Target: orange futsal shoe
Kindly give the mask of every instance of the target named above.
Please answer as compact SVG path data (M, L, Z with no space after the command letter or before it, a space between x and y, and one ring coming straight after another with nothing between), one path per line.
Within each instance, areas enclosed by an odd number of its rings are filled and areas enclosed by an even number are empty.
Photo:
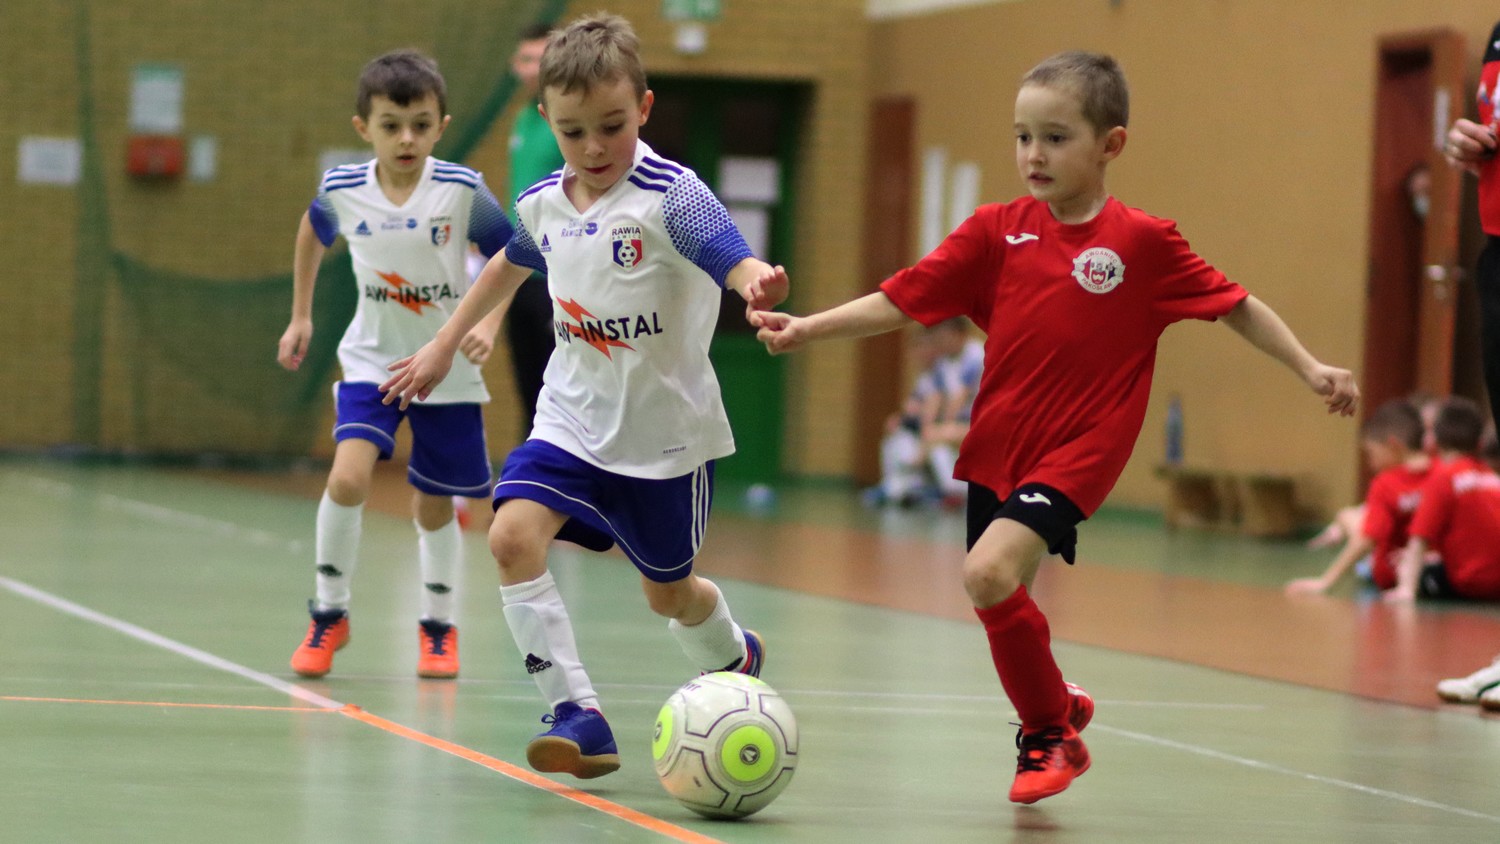
M419 654L417 673L419 677L445 679L457 677L459 672L458 633L455 625L437 621L423 619L419 625Z
M294 672L300 676L310 678L322 677L331 670L334 653L346 645L350 636L350 626L347 611L342 609L320 611L312 610L312 605L309 601L311 620L306 638L293 654L290 664Z
M1086 771L1091 763L1087 749L1079 737L1076 729L1071 724L1063 727L1050 727L1028 733L1018 731L1017 744L1019 751L1016 776L1008 798L1013 802L1029 804L1064 791L1075 778Z

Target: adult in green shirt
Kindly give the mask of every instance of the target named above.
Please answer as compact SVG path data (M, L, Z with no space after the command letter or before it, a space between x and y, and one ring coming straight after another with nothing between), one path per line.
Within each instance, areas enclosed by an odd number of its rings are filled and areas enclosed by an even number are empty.
M562 166L563 158L547 123L537 108L539 67L551 30L551 24L533 24L520 32L520 40L510 60L511 69L529 100L519 109L509 140L510 193L505 207L514 224L514 201L519 194ZM521 430L523 439L529 436L546 367L555 346L553 307L544 273L534 273L516 292L505 319L506 339L509 348L515 384L522 411Z

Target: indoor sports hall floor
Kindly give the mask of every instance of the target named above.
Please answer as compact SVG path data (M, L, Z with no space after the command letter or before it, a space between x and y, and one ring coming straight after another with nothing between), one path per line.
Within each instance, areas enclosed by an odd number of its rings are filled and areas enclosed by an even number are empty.
M458 682L416 679L414 537L398 475L387 475L367 517L349 644L322 682L291 676L286 661L305 630L317 475L232 475L5 459L0 472L0 842L817 842L1500 842L1500 720L1435 701L1434 679L1469 672L1500 652L1500 612L1475 606L1394 609L1355 595L1290 601L1278 592L1284 578L1314 571L1328 558L1295 545L1162 531L1149 517L1104 513L1086 525L1076 570L1048 564L1037 586L1065 673L1097 698L1097 718L1085 733L1095 764L1068 792L1026 808L1005 801L1014 766L1013 729L980 632L958 586L962 527L956 515L865 512L846 490L786 490L770 512L746 511L736 490L724 486L700 568L721 583L739 619L767 637L767 680L793 704L803 733L801 766L788 792L748 822L703 821L667 797L652 774L648 745L656 709L692 673L662 623L646 611L633 569L621 559L556 547L552 560L625 762L619 774L585 783L530 773L522 752L543 711L534 685L516 664L483 535L471 532L461 614L463 673Z

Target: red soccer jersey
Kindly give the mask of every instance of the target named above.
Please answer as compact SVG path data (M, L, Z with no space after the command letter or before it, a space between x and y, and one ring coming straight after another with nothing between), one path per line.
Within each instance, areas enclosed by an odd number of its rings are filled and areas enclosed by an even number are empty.
M1074 226L1056 222L1046 204L1025 196L1009 203L982 206L927 257L883 282L881 289L906 314L927 326L957 315L967 316L987 333L984 366L968 433L961 446L955 477L987 486L1003 499L1022 483L1045 483L1066 494L1087 516L1093 513L1111 490L1133 449L1147 406L1158 338L1167 325L1184 318L1216 319L1249 295L1194 253L1171 222L1131 209L1111 197L1094 220Z
M1500 476L1475 458L1463 456L1435 468L1422 489L1422 498L1410 528L1411 536L1420 538L1440 553L1449 582L1459 596L1474 599L1500 599Z
M1497 23L1484 54L1477 94L1478 122L1500 133L1500 114L1496 110L1497 88L1500 84L1500 23ZM1479 203L1482 228L1489 235L1500 236L1500 155L1491 155L1480 164L1479 193Z
M1372 555L1374 583L1381 589L1390 589L1396 585L1396 573L1392 555L1408 543L1410 526L1421 497L1421 489L1433 469L1430 462L1419 470L1400 464L1381 471L1372 479L1367 495L1362 531L1374 544Z

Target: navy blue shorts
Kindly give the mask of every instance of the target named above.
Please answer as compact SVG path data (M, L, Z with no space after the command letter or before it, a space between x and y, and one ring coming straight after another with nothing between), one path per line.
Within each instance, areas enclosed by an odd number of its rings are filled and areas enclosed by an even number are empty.
M1045 484L1026 482L1002 502L994 491L980 484L970 483L967 507L967 547L970 551L993 520L1007 518L1021 523L1034 531L1047 543L1049 553L1059 555L1069 564L1075 563L1077 536L1076 526L1086 518L1078 507L1061 492Z
M339 382L334 385L337 416L333 433L335 440L362 439L378 445L381 460L390 460L395 444L395 434L403 418L409 419L413 440L412 454L408 467L408 482L417 489L432 495L484 496L489 490L491 474L480 405L473 403L441 404L413 404L403 412L396 403L382 404L383 395L376 384L364 382Z
M644 576L656 582L671 583L688 576L704 537L712 502L713 460L683 476L661 480L630 477L602 470L548 442L532 438L510 452L494 492L494 507L514 497L534 501L569 517L556 537L595 551L605 551L617 544Z

